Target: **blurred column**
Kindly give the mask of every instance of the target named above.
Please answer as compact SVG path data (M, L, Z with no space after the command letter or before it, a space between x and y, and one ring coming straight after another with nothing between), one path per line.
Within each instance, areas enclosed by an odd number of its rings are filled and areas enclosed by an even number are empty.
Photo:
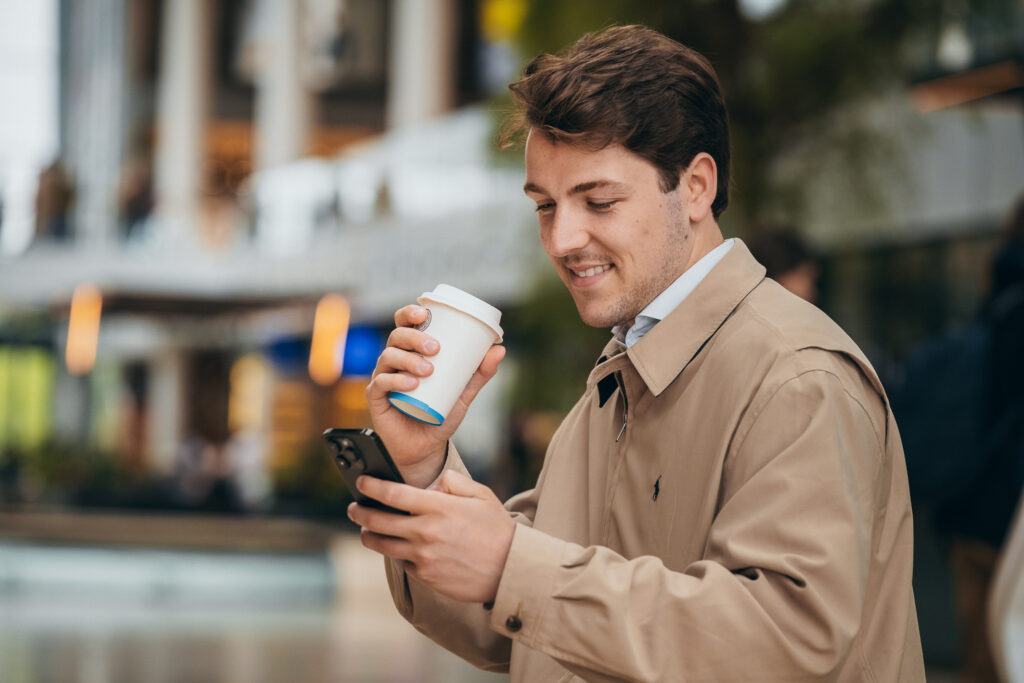
M451 110L454 105L457 31L456 0L395 0L392 11L391 44L389 88L387 107L389 127L397 127L427 120Z
M292 161L305 155L311 128L313 98L300 70L300 26L303 3L291 1L263 0L255 5L260 29L256 48L257 52L255 120L256 124L256 168L260 170Z
M197 240L206 120L208 106L211 66L210 61L211 19L210 4L204 0L174 0L163 3L160 67L157 98L157 139L155 163L155 184L156 206L161 234L155 237L162 243L172 245L187 245Z
M184 441L184 390L186 363L185 352L172 348L162 351L152 358L150 368L151 388L146 410L148 449L151 465L155 470L166 472L173 468L176 453Z
M53 414L52 431L58 440L75 443L84 443L88 437L89 403L89 376L74 376L69 374L63 363L57 362L53 396Z
M117 185L126 136L125 125L126 84L125 69L125 30L126 0L62 0L60 7L62 39L65 43L61 125L67 163L75 186L74 224L80 244L99 249L114 241L116 234L117 210L113 188Z

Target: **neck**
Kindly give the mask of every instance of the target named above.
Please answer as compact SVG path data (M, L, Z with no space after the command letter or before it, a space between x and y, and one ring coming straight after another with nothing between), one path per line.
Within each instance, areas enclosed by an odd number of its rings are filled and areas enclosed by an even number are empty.
M686 271L698 261L724 242L724 238L716 221L709 215L703 222L693 225L691 234L694 241L689 260L685 269Z

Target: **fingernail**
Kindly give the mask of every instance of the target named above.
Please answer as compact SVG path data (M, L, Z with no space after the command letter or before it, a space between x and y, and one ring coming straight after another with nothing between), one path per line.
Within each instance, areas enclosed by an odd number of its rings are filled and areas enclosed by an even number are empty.
M424 342L423 347L426 352L431 353L436 352L439 348L439 344L434 340L428 340Z
M431 364L425 361L418 364L418 368L421 373L426 374L430 372L432 368Z
M415 386L417 380L411 376L405 375L402 379L402 385L406 388L411 388Z

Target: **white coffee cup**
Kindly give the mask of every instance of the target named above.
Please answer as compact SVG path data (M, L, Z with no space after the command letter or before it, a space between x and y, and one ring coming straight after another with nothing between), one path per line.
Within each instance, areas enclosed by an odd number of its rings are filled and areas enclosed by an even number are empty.
M500 310L457 288L446 284L438 284L433 291L423 293L416 301L428 311L428 319L417 328L426 331L440 343L440 352L428 358L434 368L432 374L419 380L419 384L414 390L406 392L390 392L388 399L392 406L411 417L431 425L441 425L462 393L491 346L502 341L503 331L499 324L501 315Z

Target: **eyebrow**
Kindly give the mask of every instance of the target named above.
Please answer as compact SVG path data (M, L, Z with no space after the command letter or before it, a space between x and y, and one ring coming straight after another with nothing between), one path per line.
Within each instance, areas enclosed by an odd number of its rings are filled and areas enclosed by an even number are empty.
M619 192L626 192L630 188L627 184L615 181L604 179L599 179L578 184L569 190L569 195L584 193L594 189L608 189ZM525 193L549 194L539 186L533 183L529 182L524 185L523 189Z

